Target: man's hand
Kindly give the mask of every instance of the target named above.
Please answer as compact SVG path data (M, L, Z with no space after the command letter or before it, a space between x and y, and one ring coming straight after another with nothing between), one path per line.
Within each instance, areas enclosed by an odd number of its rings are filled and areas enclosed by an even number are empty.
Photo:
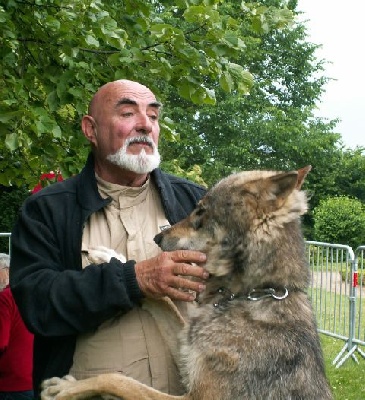
M170 252L164 252L153 258L136 263L135 267L136 277L140 288L146 297L159 298L167 296L174 300L191 301L195 300L195 293L204 291L205 287L201 280L207 279L209 275L202 266L196 265L206 262L206 254L197 251L185 250L178 250ZM195 278L192 281L191 277Z

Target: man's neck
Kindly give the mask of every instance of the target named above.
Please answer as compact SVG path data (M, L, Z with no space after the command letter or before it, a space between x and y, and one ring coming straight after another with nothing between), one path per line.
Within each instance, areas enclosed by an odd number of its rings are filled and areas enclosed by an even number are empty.
M96 160L95 165L95 171L99 177L105 181L123 186L132 187L141 187L147 180L150 174L138 174L134 172L126 170L120 167L113 165L109 165L107 168L105 165L101 165Z

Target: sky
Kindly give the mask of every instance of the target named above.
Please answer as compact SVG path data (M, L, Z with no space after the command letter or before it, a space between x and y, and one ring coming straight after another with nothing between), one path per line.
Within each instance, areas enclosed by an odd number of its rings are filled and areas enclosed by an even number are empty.
M357 146L365 147L365 71L364 58L365 24L364 20L365 10L365 0L298 0L297 10L304 12L300 19L306 21L305 25L308 30L308 41L323 46L316 53L317 58L326 60L331 63L327 64L323 75L334 79L325 86L325 92L322 96L315 115L330 119L338 118L342 121L336 126L335 132L342 134L342 139L346 147L353 149Z

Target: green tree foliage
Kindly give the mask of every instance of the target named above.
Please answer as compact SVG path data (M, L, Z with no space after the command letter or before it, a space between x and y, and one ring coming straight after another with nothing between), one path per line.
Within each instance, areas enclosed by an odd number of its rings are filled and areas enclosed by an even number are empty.
M198 108L171 93L167 107L167 113L172 112L171 117L179 121L180 140L173 143L161 143L166 168L170 168L171 160L178 160L182 170L190 170L194 164L201 165L203 180L210 186L219 179L237 170L262 169L277 169L282 170L295 169L310 164L313 169L306 179L305 188L310 192L310 206L312 210L327 193L339 193L337 174L344 159L340 135L334 132L337 120L328 121L314 116L315 107L320 98L327 80L323 75L324 61L316 59L315 52L318 46L308 42L306 38L306 27L298 23L284 29L278 29L265 34L256 34L249 25L242 25L241 36L250 39L245 41L247 50L240 55L239 63L251 71L256 81L248 96L229 94L216 87L217 101L215 106L202 106ZM313 223L311 209L304 219L307 237L311 239ZM237 14L237 2L226 2L225 12L230 15ZM295 16L296 2L288 5ZM277 5L277 1L265 1L265 4Z
M362 149L345 150L335 129L337 121L317 118L313 114L327 80L323 75L323 60L316 60L316 45L307 41L305 25L296 22L297 0L254 0L250 2L230 0L3 0L0 4L0 164L0 184L32 188L42 172L59 169L65 178L79 171L89 149L80 130L80 120L93 93L105 82L120 78L137 80L152 88L164 105L160 146L164 168L179 175L187 176L209 186L235 170L264 168L288 170L311 164L312 168L304 187L310 192L312 209L319 204L320 199L337 194L355 196L365 202L365 161ZM310 211L304 220L308 228L313 227L312 215ZM307 237L312 238L311 229L307 229Z
M365 164L364 149L359 147L354 150L347 150L343 152L338 164L339 164L335 171L335 178L334 178L337 190L333 193L336 194L348 195L357 198L365 204Z
M248 96L227 94L217 86L217 102L214 107L203 106L198 109L189 103L178 99L172 92L167 110L172 110L174 118L180 121L179 131L181 140L163 147L166 160L179 159L182 169L190 169L193 163L201 165L203 177L209 185L235 170L264 168L275 169L285 169L297 168L310 164L314 167L307 181L313 182L314 201L325 189L319 185L323 176L332 176L332 165L337 164L341 157L340 135L333 132L337 121L326 121L314 117L313 113L327 79L321 76L323 69L323 61L315 59L316 46L306 41L305 27L297 23L286 29L272 31L267 34L255 34L250 25L242 25L241 36L250 39L245 41L247 50L240 55L239 63L251 71L255 78L255 83ZM229 2L225 7L226 14L233 15L237 14L237 3ZM274 5L276 1L265 1Z
M41 173L60 168L65 177L77 172L83 163L87 149L79 128L79 121L86 108L91 96L100 85L108 81L120 78L126 78L140 81L151 87L160 99L164 100L166 93L172 92L194 104L214 104L217 85L226 92L246 94L252 85L252 76L245 67L237 62L246 50L246 38L240 36L244 24L252 26L253 32L268 32L273 29L287 25L292 19L292 14L285 6L285 2L277 2L278 8L254 3L240 5L236 16L224 14L224 0L124 0L4 0L0 6L0 130L3 139L0 143L0 183L4 185L28 183L33 184ZM169 132L169 120L162 121L167 137Z
M0 233L8 233L10 232L18 214L19 208L20 206L29 194L26 186L24 185L19 188L5 187L0 184L0 208L1 212L0 223ZM8 245L9 241L8 238L0 238L0 252L9 252Z
M365 210L364 205L360 200L344 196L331 197L321 201L318 206L314 209L314 239L318 241L342 244L351 246L354 250L360 245L365 244Z

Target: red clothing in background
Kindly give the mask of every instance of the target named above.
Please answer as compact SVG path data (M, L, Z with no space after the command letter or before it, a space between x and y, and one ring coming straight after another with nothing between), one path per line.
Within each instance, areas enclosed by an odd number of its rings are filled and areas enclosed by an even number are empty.
M32 379L33 347L33 336L26 328L13 298L9 285L4 290L0 292L0 392L24 391L33 390Z

